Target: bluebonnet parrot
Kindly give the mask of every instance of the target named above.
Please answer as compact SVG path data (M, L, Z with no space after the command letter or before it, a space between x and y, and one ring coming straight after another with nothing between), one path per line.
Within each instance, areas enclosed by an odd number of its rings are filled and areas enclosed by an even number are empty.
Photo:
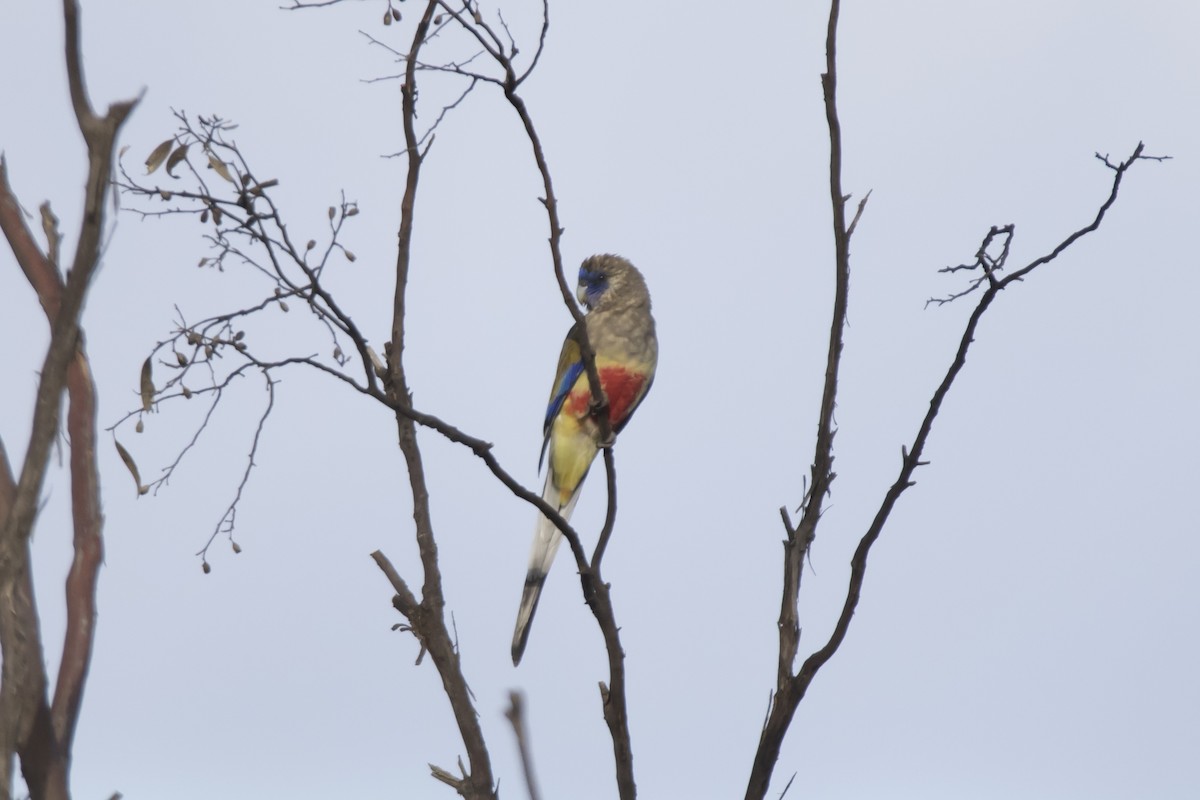
M626 259L607 253L587 258L580 267L577 296L587 310L584 319L588 340L596 355L595 363L609 406L609 418L614 434L622 430L651 387L655 374L658 348L650 297L641 273ZM579 490L601 445L600 425L591 412L590 382L581 359L578 323L566 334L544 421L544 440L539 468L548 453L549 461L542 498L568 520L579 496ZM561 533L550 519L539 513L512 644L513 665L520 662L528 640L529 628L548 572L561 540Z

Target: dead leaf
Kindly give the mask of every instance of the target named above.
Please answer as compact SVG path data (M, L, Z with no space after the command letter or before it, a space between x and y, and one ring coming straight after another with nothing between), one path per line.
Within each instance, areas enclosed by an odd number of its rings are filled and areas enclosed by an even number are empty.
M145 162L147 170L146 175L152 174L162 164L169 154L174 143L174 139L168 139L156 147L151 153Z
M184 144L173 151L167 160L165 170L167 174L174 178L178 177L171 171L177 166L186 159L188 149L188 145Z
M272 188L278 185L279 183L278 179L269 179L250 188L250 193L256 196L262 196L266 189Z
M223 178L232 184L236 184L226 164L218 158L212 152L208 152L209 162L210 167L218 173Z
M138 469L132 457L126 449L114 437L114 443L120 457L131 474L137 487L138 495L144 495L149 491L149 487L142 484Z

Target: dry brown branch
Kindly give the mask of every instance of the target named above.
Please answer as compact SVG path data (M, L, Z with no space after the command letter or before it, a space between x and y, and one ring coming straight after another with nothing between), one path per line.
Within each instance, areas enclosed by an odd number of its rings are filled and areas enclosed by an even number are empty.
M72 108L89 153L83 217L74 257L65 283L59 274L57 221L47 206L43 206L43 225L48 241L48 252L42 252L24 219L0 158L0 226L17 260L37 295L51 325L51 340L41 370L29 440L19 477L15 482L6 456L1 460L0 495L0 647L4 651L0 685L0 792L11 794L13 755L18 754L27 788L34 800L67 798L70 755L94 639L96 581L102 557L100 498L95 459L95 392L78 323L84 300L99 262L105 203L117 133L137 100L113 104L102 118L94 113L87 98L80 49L79 10L75 0L64 0L65 57ZM63 652L52 701L47 700L48 682L32 583L29 545L52 442L58 432L63 388L69 396L67 428L71 444L70 464L75 554L66 582L67 619Z
M530 800L541 800L532 764L532 753L527 731L524 710L524 698L520 693L514 691L509 694L510 705L506 713L506 717L512 725L520 757L528 796Z
M67 626L51 712L56 738L61 749L70 753L91 656L96 616L96 584L103 555L101 499L96 454L96 391L81 338L67 375L68 409L66 426L70 447L70 466L74 537L74 555L66 582Z
M410 271L414 213L423 156L415 129L416 103L416 60L427 36L437 4L436 0L429 0L417 25L407 57L405 78L402 88L403 127L408 159L399 229L391 337L388 350L386 389L396 414L400 448L407 464L418 547L424 576L419 604L405 615L415 634L429 653L440 675L467 752L469 768L460 767L461 777L451 783L464 798L496 798L489 755L471 695L461 668L458 650L446 626L441 575L429 504L429 494L413 419L401 411L412 406L403 359L408 279ZM435 777L445 772L435 769Z

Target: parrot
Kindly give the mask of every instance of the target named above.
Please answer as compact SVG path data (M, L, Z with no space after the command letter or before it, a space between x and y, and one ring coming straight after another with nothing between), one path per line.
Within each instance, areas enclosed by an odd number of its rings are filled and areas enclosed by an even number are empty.
M585 259L580 268L576 295L586 310L583 320L589 342L595 353L595 365L609 405L609 421L614 435L622 430L651 387L657 366L658 347L650 297L643 276L626 258L605 253ZM568 521L578 498L580 488L599 449L610 443L601 441L600 425L593 414L590 382L583 363L579 344L580 324L576 323L565 337L544 421L544 438L538 470L549 453L542 498ZM550 519L539 512L512 643L512 660L518 666L526 647L530 626L548 573L561 540L561 533Z

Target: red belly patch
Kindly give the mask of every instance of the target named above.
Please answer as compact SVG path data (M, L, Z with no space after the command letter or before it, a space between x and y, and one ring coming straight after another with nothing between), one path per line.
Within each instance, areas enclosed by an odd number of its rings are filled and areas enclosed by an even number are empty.
M602 386L608 399L610 408L609 415L610 422L615 428L623 422L638 399L645 383L645 375L617 366L605 366L598 369ZM565 412L577 418L584 418L587 414L591 398L589 385L584 374L575 390L571 392L565 404Z

